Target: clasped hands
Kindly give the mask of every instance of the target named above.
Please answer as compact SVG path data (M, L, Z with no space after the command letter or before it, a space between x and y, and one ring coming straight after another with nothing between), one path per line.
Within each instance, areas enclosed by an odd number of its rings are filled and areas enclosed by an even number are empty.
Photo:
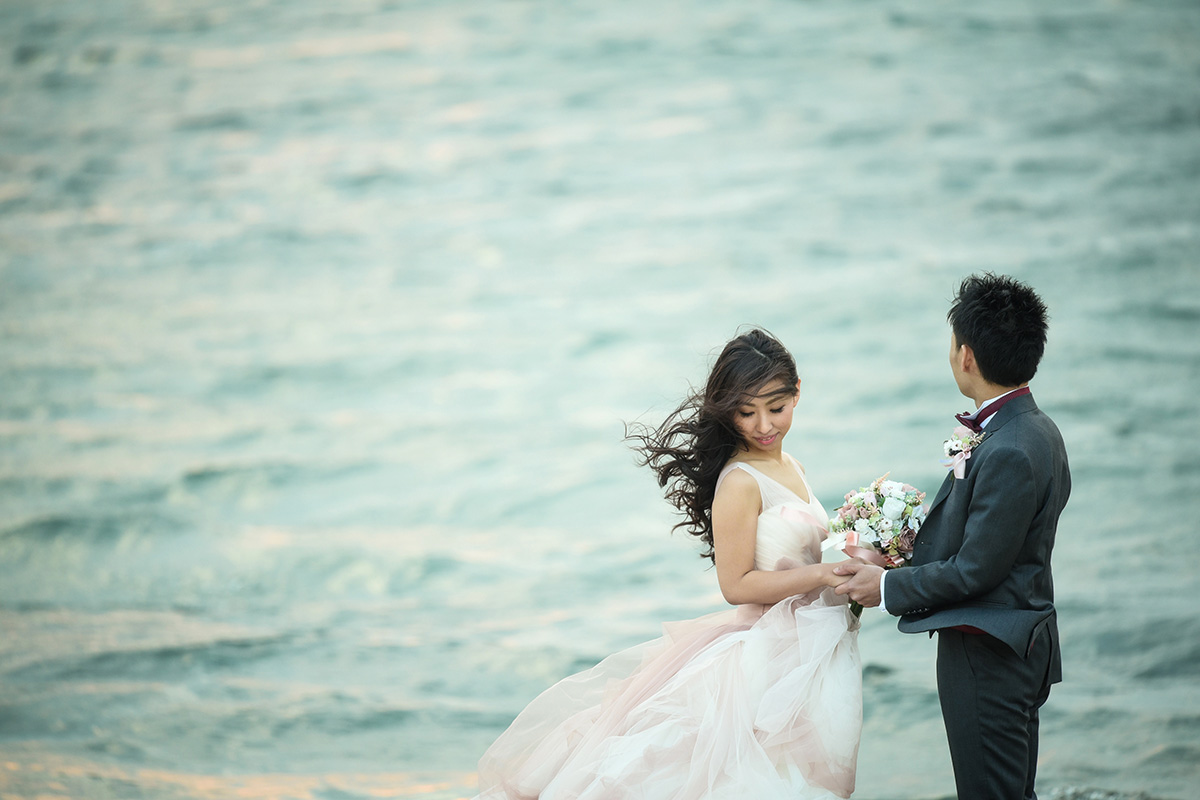
M850 599L865 607L875 607L881 603L880 583L884 569L857 558L853 558L837 564L832 573L843 578L836 586L835 592L840 595L849 595Z

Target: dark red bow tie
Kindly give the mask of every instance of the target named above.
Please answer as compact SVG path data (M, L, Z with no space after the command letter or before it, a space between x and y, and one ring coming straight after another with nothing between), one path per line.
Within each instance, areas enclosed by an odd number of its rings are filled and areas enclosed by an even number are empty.
M1008 401L1030 393L1030 387L1022 387L998 399L979 409L972 418L969 411L954 415L956 419L964 426L974 432L979 432L983 430L981 423L1000 410Z

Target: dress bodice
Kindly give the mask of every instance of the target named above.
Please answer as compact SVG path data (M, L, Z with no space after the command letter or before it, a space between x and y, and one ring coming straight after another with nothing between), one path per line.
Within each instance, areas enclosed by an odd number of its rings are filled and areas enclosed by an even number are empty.
M800 475L810 497L806 502L790 489L747 463L733 461L724 468L718 479L717 487L732 470L740 468L755 479L760 489L762 500L762 510L758 519L755 554L755 568L761 570L779 569L781 560L787 559L789 567L818 563L822 560L820 544L827 536L828 516L801 471Z

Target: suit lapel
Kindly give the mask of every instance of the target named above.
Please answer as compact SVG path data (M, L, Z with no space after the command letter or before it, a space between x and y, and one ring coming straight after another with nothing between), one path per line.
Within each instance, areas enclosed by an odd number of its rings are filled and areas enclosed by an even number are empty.
M953 486L954 480L952 474L948 474L944 480L929 507L929 513L944 501L949 494Z

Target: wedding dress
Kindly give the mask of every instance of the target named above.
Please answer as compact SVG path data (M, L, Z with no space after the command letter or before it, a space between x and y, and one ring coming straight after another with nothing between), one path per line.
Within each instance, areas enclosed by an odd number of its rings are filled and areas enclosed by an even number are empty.
M562 680L532 701L483 756L479 764L480 800L675 800L698 799L812 800L849 797L853 790L862 714L861 666L857 645L858 619L850 612L846 600L827 588L767 606L741 606L694 620L664 624L662 637L612 655L590 669ZM719 480L738 467L753 476L760 486L763 510L757 525L756 568L765 570L820 562L827 515L808 486L809 502L746 463L727 465Z

